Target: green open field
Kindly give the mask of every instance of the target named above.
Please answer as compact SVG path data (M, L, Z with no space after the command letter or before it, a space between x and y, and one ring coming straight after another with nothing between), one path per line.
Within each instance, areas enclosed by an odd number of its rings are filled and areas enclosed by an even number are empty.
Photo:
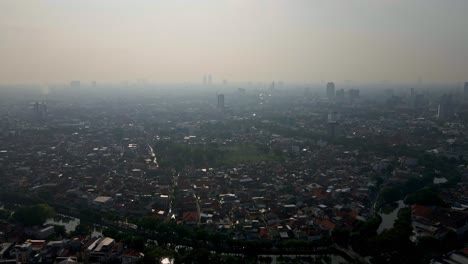
M166 166L178 168L189 167L203 168L227 165L234 165L240 163L280 160L281 158L270 151L266 148L252 144L232 145L228 146L222 145L189 145L170 143L166 143L155 146L157 156L161 166Z
M220 151L224 153L221 158L222 162L228 164L232 164L246 162L271 161L279 158L270 153L259 150L255 145L247 144L244 145L230 146L226 146L220 147Z

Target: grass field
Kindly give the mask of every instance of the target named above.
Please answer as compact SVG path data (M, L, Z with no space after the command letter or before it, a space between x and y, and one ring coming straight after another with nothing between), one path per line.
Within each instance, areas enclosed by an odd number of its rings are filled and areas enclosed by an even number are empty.
M266 161L270 161L278 159L277 157L270 153L266 153L260 150L254 145L248 144L243 145L231 146L226 146L220 147L220 150L223 154L221 158L221 162L227 164L233 164L243 162L251 162Z
M239 163L243 163L280 160L282 158L270 152L268 148L263 148L252 144L230 145L232 146L218 145L189 145L177 144L170 142L165 142L156 147L159 164L164 167L166 166L178 168L189 167L191 166L199 168L213 167L227 165L234 165Z

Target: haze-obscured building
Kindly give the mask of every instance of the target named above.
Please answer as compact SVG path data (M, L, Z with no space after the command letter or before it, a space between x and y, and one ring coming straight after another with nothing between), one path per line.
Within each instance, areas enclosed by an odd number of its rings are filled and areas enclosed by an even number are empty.
M224 102L224 94L218 94L217 97L217 107L218 111L223 112L224 112L224 107L225 109Z
M333 100L335 96L335 84L332 82L328 82L326 86L326 93L327 97L329 100Z
M445 120L450 119L453 115L453 104L452 95L446 94L445 94L441 97L440 102L438 108L438 116L437 116L439 120Z
M463 96L464 94L464 100L467 101L468 101L468 82L465 82L464 85L464 91Z
M71 81L70 83L70 87L73 88L80 88L80 81L74 80L76 81Z

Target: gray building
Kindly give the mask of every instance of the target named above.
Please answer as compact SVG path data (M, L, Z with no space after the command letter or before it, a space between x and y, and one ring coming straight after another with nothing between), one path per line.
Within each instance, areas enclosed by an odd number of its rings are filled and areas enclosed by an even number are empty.
M335 96L335 84L332 82L328 82L326 86L326 93L327 97L329 100L333 100Z
M224 107L225 109L224 102L224 94L221 94L217 95L217 107L218 111L223 112L224 112Z

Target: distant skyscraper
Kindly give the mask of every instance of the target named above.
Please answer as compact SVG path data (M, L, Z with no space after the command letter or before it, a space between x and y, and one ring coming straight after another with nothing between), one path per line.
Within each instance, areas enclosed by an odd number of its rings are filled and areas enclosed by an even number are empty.
M425 103L425 98L424 94L416 94L414 100L414 107L416 108L420 108L424 107Z
M353 101L358 98L359 98L360 94L360 90L358 89L350 89L349 92L350 100Z
M464 97L465 101L468 101L468 82L465 82L464 85Z
M328 133L328 138L331 140L335 139L337 133L337 129L338 123L335 121L331 121L327 123L328 128L327 135Z
M73 88L80 88L80 81L78 81L74 80L76 81L71 81L70 83L70 87Z
M340 114L336 111L329 111L328 116L328 122L335 122L339 121L340 118Z
M336 91L335 97L337 101L338 102L342 102L344 101L345 93L344 89L340 89Z
M393 97L394 93L394 90L392 89L385 89L384 92L385 96L388 97Z
M217 107L218 111L223 112L224 112L224 94L220 94L218 95L217 96Z
M309 98L311 95L310 87L305 87L304 90L304 96L305 98Z
M97 85L96 81L93 81L92 83L92 87L96 87Z
M441 120L445 120L450 119L453 115L453 110L452 95L450 95L444 94L441 98L438 108L438 119Z
M206 85L207 83L207 77L205 74L203 77L203 84Z
M208 81L208 85L211 85L212 83L212 76L210 75L208 75L207 80Z
M327 97L329 100L333 100L335 96L335 84L332 82L328 82L326 86L326 91Z
M40 102L35 102L34 107L34 111L35 119L38 121L43 121L46 119L47 115L47 105L45 102L39 103Z

